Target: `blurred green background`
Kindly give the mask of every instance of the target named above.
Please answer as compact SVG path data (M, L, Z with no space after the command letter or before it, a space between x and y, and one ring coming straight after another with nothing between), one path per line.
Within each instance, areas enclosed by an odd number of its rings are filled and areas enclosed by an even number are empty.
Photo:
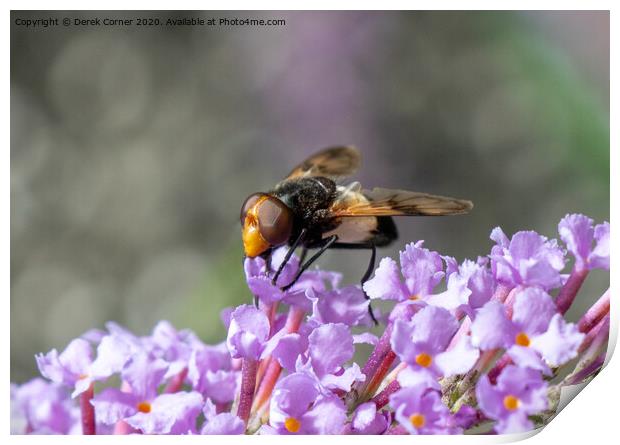
M60 13L11 12L11 380L19 383L37 374L33 354L65 346L70 339L111 319L146 335L159 319L168 319L180 328L192 328L207 342L220 341L225 335L218 313L227 306L251 301L242 275L239 208L246 195L272 187L292 166L320 147L352 143L362 150L365 165L356 177L368 186L396 187L469 198L476 203L472 215L450 218L397 220L402 239L379 255L396 255L405 242L424 238L427 247L461 259L488 253L490 229L499 224L509 234L520 229L533 229L555 238L557 222L568 212L584 212L599 222L609 219L609 19L607 12L262 12ZM15 18L51 17L216 17L285 18L285 27L58 27L33 30L15 26ZM346 282L356 282L365 269L369 255L338 251L323 256L320 265L344 272ZM596 272L589 278L572 315L599 296L608 287L608 273Z

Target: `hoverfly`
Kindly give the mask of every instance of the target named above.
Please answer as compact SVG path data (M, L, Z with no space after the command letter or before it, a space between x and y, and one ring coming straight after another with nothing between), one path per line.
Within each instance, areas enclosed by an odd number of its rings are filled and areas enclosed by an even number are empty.
M299 269L294 279L281 289L286 290L294 284L305 270L328 249L342 248L371 250L371 258L367 269L361 280L362 287L374 269L377 247L387 246L397 238L397 231L392 216L432 216L451 215L467 213L474 206L470 201L409 191L378 188L364 191L358 181L342 186L335 181L354 173L360 165L360 152L350 145L327 148L311 156L293 169L285 179L277 184L273 190L263 193L254 193L244 201L241 211L242 237L245 256L252 258L262 255L269 265L273 249L285 245L290 247L272 279L274 285L287 262L298 247L302 247ZM316 253L304 262L308 249L319 249ZM369 305L370 317L377 322Z

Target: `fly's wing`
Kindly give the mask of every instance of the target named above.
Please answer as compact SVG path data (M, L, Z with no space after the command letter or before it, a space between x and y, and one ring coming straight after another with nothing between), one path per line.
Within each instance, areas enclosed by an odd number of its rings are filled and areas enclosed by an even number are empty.
M360 164L361 158L359 151L355 148L350 146L338 146L336 147L329 147L313 155L294 168L286 178L286 180L305 177L320 176L331 178L336 178L350 175L357 170Z
M358 199L345 199L336 200L330 209L334 217L394 216L430 216L453 215L466 213L474 207L471 201L410 191L375 188L370 191L364 189Z

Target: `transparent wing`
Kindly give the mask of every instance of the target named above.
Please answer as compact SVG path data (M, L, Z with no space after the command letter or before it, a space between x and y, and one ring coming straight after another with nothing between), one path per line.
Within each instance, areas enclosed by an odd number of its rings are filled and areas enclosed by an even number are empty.
M346 176L350 175L357 170L360 165L361 159L360 153L356 148L349 146L340 146L336 147L329 147L313 155L294 168L289 174L286 179L290 179L311 176L323 176L332 178Z
M379 188L375 188L369 191L365 189L362 193L363 198L355 200L349 199L336 201L331 209L334 216L339 217L372 216L397 216L401 215L418 216L430 216L453 215L466 213L474 207L471 201L410 191Z

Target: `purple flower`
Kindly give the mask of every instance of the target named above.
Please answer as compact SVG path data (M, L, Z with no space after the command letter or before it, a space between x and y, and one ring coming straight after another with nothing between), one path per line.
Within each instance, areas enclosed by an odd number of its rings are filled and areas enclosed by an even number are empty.
M269 355L276 360L284 369L295 371L297 359L308 349L308 342L307 333L288 333L287 328L282 328L268 341L263 354L264 358ZM305 330L303 325L300 330Z
M71 402L71 398L63 385L55 382L50 383L40 378L36 378L18 387L11 386L11 406L12 410L11 431L16 430L17 434L33 433L38 434L68 434L73 432L74 428L79 426L79 413Z
M323 394L317 380L306 373L298 372L285 377L276 384L271 400L269 422L275 433L280 434L338 434L342 433L347 416L345 407L341 400L337 397Z
M368 344L374 346L378 343L379 340L377 336L369 332L365 332L358 334L354 334L352 335L354 344Z
M370 325L370 319L368 311L369 302L360 288L356 286L346 286L345 288L321 292L316 292L313 290L308 290L306 294L312 302L312 315L309 321L317 324L332 323L343 323L349 326L366 325Z
M490 257L492 270L498 282L509 287L515 287L519 285L528 286L539 286L546 290L559 287L562 283L560 272L564 266L564 256L555 240L549 240L533 231L523 231L517 232L510 241L498 226L491 232L491 239L497 243L492 249Z
M609 270L610 266L610 250L609 246L610 238L610 225L607 221L603 223L595 226L594 233L594 237L597 243L589 257L589 263L591 268L599 268Z
M91 365L86 378L77 383L87 386L94 381L103 381L115 374L120 372L128 361L136 354L144 352L143 346L139 339L129 332L117 325L110 323L107 325L111 333L102 338L97 348L96 358Z
M479 258L478 263L471 260L466 260L459 266L454 258L450 257L443 257L446 262L446 274L448 277L448 291L433 296L428 299L429 304L437 305L452 310L459 308L463 309L468 315L473 316L473 311L482 306L491 298L495 291L496 287L496 282L491 272L486 265L489 259L483 258Z
M226 348L225 342L215 346L205 345L193 348L188 365L188 372L187 376L192 385L192 388L202 394L205 398L210 398L218 403L224 403L231 402L234 398L236 392L238 391L240 373L232 370L230 354Z
M461 432L459 428L454 427L449 410L441 401L440 393L434 389L430 389L421 384L413 387L403 388L390 396L390 406L394 409L395 419L411 434L455 434Z
M358 406L352 417L351 424L351 429L353 434L373 435L382 434L387 428L389 424L389 414L386 412L378 412L374 402L367 402Z
M228 412L217 414L215 406L208 398L203 408L203 413L205 417L205 422L202 427L201 434L206 435L239 435L244 433L246 428L243 422L239 417Z
M375 276L364 284L364 289L370 298L377 299L395 300L400 302L411 300L423 299L430 294L444 276L443 265L439 253L422 248L423 240L416 243L411 243L406 246L404 251L400 251L400 272L395 261L390 258L383 258L375 272ZM401 273L404 278L404 283L401 279Z
M579 322L586 335L562 317L591 268L609 268L609 223L593 226L593 221L582 215L567 215L559 224L560 236L576 260L572 275L563 276L564 252L552 241L533 232L518 232L510 239L497 227L490 236L497 242L490 255L458 264L456 260L425 249L420 242L408 244L400 254L400 264L385 257L363 288L371 298L396 301L380 339L360 326L371 326L364 292L357 286L339 287L340 274L318 270L307 271L286 293L279 289L295 277L300 263L295 255L286 266L276 287L270 279L286 253L286 248L275 250L270 271L261 257L247 260L244 265L249 288L261 299L262 311L249 304L221 312L228 331L226 342L207 346L192 331L175 329L168 321L160 321L149 336L137 336L115 322L106 323L107 331L91 330L71 342L61 354L55 350L35 356L41 374L53 382L36 379L21 386L11 385L11 430L15 433L71 433L220 434L243 434L257 430L261 434L455 434L481 426L491 418L499 434L532 429L531 417L548 408L547 385L541 377L576 357L586 338L595 338L579 364L591 356L597 359L584 367L589 376L605 362L600 345L606 342L609 301L603 297ZM358 343L368 343L374 347L362 371L354 359ZM499 352L505 356L476 383L477 371L488 369ZM433 291L446 276L446 290L433 295ZM555 302L547 292L563 284ZM570 384L576 378L555 382L554 390ZM290 306L289 311L275 311L277 304ZM467 404L475 392L476 403L460 405L467 395Z
M195 422L203 404L202 396L197 392L179 392L172 394L164 394L158 395L158 388L163 382L170 366L163 360L143 351L132 356L122 369L121 376L130 389L130 393L114 388L107 388L93 398L91 403L95 408L96 418L105 424L111 425L123 419L130 426L148 434L182 434L195 432Z
M576 356L577 349L583 338L574 324L567 324L557 310L556 306L551 297L540 288L527 288L516 294L512 320L508 318L505 306L496 301L490 301L479 310L471 327L473 343L484 350L499 348L505 348L515 363L549 373L549 366L559 366Z
M92 403L95 408L96 418L102 422L109 425L113 424L120 420L125 420L138 412L151 413L153 399L157 397L158 386L162 383L169 366L162 359L156 359L151 355L143 352L132 357L122 371L121 377L131 389L131 392L125 392L115 388L107 388L93 398Z
M181 434L196 433L196 420L201 411L203 404L202 396L196 392L178 392L173 394L163 394L156 397L147 407L143 405L139 412L125 419L130 426L141 431L146 434Z
M338 389L348 392L355 381L365 381L358 364L354 363L348 368L343 367L344 363L353 358L354 352L353 338L348 327L343 324L330 323L319 327L312 331L308 338L308 353L309 359L308 363L323 387L333 390ZM298 365L298 370L303 368Z
M270 332L270 326L268 318L263 312L250 305L241 305L231 315L231 319L228 332L227 345L231 355L234 358L239 358L258 359L263 351Z
M461 310L468 314L473 314L473 309L469 304L469 300L472 293L468 286L468 279L456 273L454 273L448 277L447 290L441 293L433 295L427 298L426 302L431 305L444 308L455 313L459 310Z
M583 215L577 214L571 214L565 216L558 225L558 230L560 237L567 246L569 251L574 255L576 262L576 266L580 268L585 268L590 254L594 235L594 230L592 226L593 220Z
M559 314L554 314L545 333L536 336L531 339L531 347L542 355L546 362L552 367L557 367L567 362L572 359L577 355L578 349L585 337L585 334L579 332L577 326L572 323L566 323L563 317Z
M351 359L354 353L354 349L352 337L349 330L346 325L330 323L319 327L312 332L309 337L309 352L313 367L318 375L325 375L335 371L340 368L342 364Z
M70 342L64 351L60 355L55 348L46 354L37 354L35 357L40 373L45 377L56 383L62 384L73 389L73 398L86 390L89 386L91 382L88 376L92 359L92 346L85 340L79 338Z
M187 368L189 360L193 350L204 344L190 330L177 331L169 321L160 321L154 328L151 336L143 340L146 345L146 349L156 357L165 360L169 365L168 373L166 378L176 375L180 373Z
M419 385L437 390L441 390L441 386L436 375L421 368L408 366L397 374L397 380L401 388L410 387L415 387Z
M575 268L582 269L600 268L609 269L609 223L600 224L593 228L593 220L581 214L568 214L559 222L558 229L561 238L567 246L568 249L575 258ZM595 238L597 242L596 246L592 249L592 245Z
M321 271L306 271L294 285L285 292L280 288L290 283L295 277L299 268L299 260L296 255L291 256L281 273L276 284L272 284L272 278L285 256L288 248L283 246L273 252L271 260L271 271L267 271L267 265L264 259L260 257L246 259L244 263L244 269L248 286L253 294L266 304L270 304L280 301L295 305L307 305L309 310L309 303L304 295L306 290L311 289L321 291L326 289L325 280L329 281L334 288L340 279L340 274Z
M117 324L112 322L107 324L110 334L102 337L97 347L96 359L92 360L92 353L90 344L85 339L75 339L60 356L54 349L45 355L40 354L36 358L42 374L55 381L61 382L69 386L74 386L73 397L85 391L94 381L103 381L122 370L124 366L132 356L145 350L143 341Z
M102 338L106 336L107 332L104 330L96 328L92 328L83 333L79 338L80 338L94 344L99 344Z
M244 270L248 284L258 278L263 279L269 279L270 283L273 275L283 261L289 247L281 247L273 251L271 259L271 270L267 271L267 264L264 258L259 256L254 258L246 258L244 262ZM299 268L299 260L297 255L293 254L283 269L278 279L277 286L280 287L287 285L295 276Z
M469 405L462 405L457 412L453 414L452 418L453 422L453 425L464 430L468 429L476 425L483 417L479 410Z
M287 292L282 291L281 288L293 280L299 265L297 257L293 255L278 278L278 282L276 285L272 284L272 277L280 262L276 259L281 259L279 253L285 249L277 249L274 253L272 259L272 271L268 274L266 262L262 257L250 258L246 258L244 264L247 284L253 294L263 302L269 304L282 300L286 296Z
M320 387L327 393L334 390L349 391L353 383L366 379L356 362L347 368L342 365L354 357L354 339L347 325L340 323L329 323L313 328L306 324L301 328L299 333L287 334L283 329L271 338L263 355L271 354L286 369L306 373L316 379Z
M495 386L491 385L487 375L481 378L476 387L476 396L480 408L487 417L498 421L494 429L499 433L513 433L527 431L533 428L532 422L528 419L529 415L536 414L546 409L548 405L547 392L547 384L542 380L540 372L529 368L520 368L512 365L505 368L500 375Z
M427 372L436 377L460 374L469 371L479 356L478 350L472 347L468 336L464 336L454 348L446 350L459 325L457 320L448 310L434 306L426 306L416 313L410 321L402 320L396 320L391 338L392 349L400 358L416 371Z

